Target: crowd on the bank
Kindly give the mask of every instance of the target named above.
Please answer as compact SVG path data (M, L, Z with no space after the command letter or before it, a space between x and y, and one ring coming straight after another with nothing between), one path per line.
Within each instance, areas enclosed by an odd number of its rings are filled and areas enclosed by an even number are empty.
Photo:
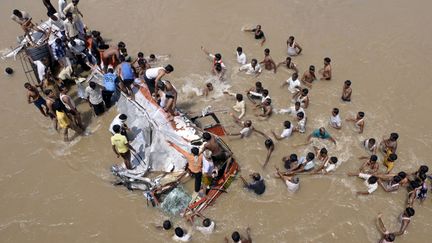
M58 12L49 1L43 1L48 11L47 29L33 23L30 15L24 11L13 10L12 19L22 27L30 47L48 44L51 55L33 61L37 68L37 84L25 83L28 103L33 103L43 115L51 119L56 129L64 129L64 141L69 139L68 130L73 129L80 135L85 129L81 114L77 107L76 102L68 93L70 84L76 83L78 91L78 97L88 102L95 116L100 116L115 103L118 88L130 99L134 99L134 87L146 86L151 96L165 111L169 120L176 115L177 90L164 77L174 71L174 66L152 67L158 61L154 54L147 57L140 51L134 61L128 54L125 43L121 41L115 46L108 45L98 31L89 31L83 21L83 15L78 6L80 0L71 0L73 2L59 1ZM313 83L319 80L332 81L331 59L327 56L323 60L323 67L315 75L315 66L311 65L300 77L299 68L294 62L296 56L302 53L303 49L292 35L287 40L287 58L278 64L271 57L269 48L264 49L264 57L261 62L254 58L248 63L248 58L241 46L236 49L237 62L240 66L239 71L257 77L265 70L276 73L281 66L294 72L280 87L287 87L292 96L293 106L277 110L273 108L269 90L264 87L262 82L257 81L254 86L244 92L234 92L227 90L223 93L235 97L236 102L231 113L234 120L242 129L237 132L228 132L227 136L238 136L243 140L255 132L265 138L264 145L268 152L262 167L266 167L276 146L273 139L280 141L286 139L297 133L302 134L306 133L307 117L306 112L311 103L309 93ZM365 180L365 190L358 191L357 195L370 195L380 187L387 192L394 192L405 186L408 191L408 199L404 209L399 218L401 226L399 230L387 230L381 219L381 214L378 215L378 227L383 236L380 242L391 242L404 233L415 211L413 207L416 200L424 201L428 188L428 166L423 165L415 172L393 172L397 159L397 143L399 135L393 131L388 138L383 138L380 142L375 138L369 138L361 143L370 156L358 158L364 161L357 171L348 173L349 176L356 176ZM231 155L222 150L213 134L205 132L203 136L204 144L199 148L194 146L191 151L185 151L174 144L170 144L187 159L187 170L195 179L195 192L204 196L212 181L217 176L219 163L227 160ZM291 192L297 191L300 186L299 175L310 174L332 174L340 164L340 160L325 147L319 148L314 146L309 152L303 155L293 153L283 157L282 162L285 172L276 167L275 176L283 181ZM111 141L113 150L116 155L123 158L127 169L133 169L131 162L131 152L135 151L129 144L127 118L126 114L120 114L109 127L113 134ZM268 119L275 114L289 114L294 119L283 121L280 133L272 129L269 134L254 128L252 120L242 120L247 112L244 96L253 104L257 121ZM344 128L339 108L334 107L329 114L329 128L321 127L314 129L305 139L305 143L296 146L310 145L313 139L328 140L337 145L337 139L330 134L329 130L334 129L339 130ZM221 82L225 81L227 69L220 53L212 53L201 46L202 51L211 59L211 71ZM265 185L263 177L259 173L255 172L250 175L252 183L240 176L245 186L259 195L265 193ZM365 113L359 110L355 116L344 120L349 123L361 134L365 128ZM85 76L94 69L99 69L103 74L103 83L90 81L86 88L84 84ZM352 81L346 80L342 86L341 101L349 103L352 97ZM267 39L259 24L257 27L243 30L252 33L262 46ZM205 217L202 227L196 228L207 235L214 230L215 222ZM191 233L177 226L173 240L188 241ZM234 242L252 242L249 228L245 239L238 232L234 232L231 237ZM213 83L206 83L202 93L207 96L213 91ZM41 32L45 37L42 43L33 36L33 32ZM168 230L172 228L171 222L165 221L162 228ZM380 170L380 164L384 165L384 170Z

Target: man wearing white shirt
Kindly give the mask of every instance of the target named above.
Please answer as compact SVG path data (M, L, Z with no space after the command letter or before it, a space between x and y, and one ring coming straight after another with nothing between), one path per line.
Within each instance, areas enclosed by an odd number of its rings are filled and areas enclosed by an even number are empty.
M176 228L175 229L175 233L172 238L174 241L181 242L189 242L191 240L191 236L190 232L185 232L182 228L178 227Z
M333 108L331 117L330 118L330 126L334 128L339 130L340 128L341 130L341 119L339 115L339 109L337 108Z
M240 119L245 115L246 107L244 99L242 94L238 94L226 91L224 91L224 94L228 94L228 95L236 97L236 103L233 107L234 111L238 112L239 113L241 114L236 118Z
M63 12L65 8L67 5L67 1L65 0L59 0L58 3L58 11L60 18L64 19L65 17L64 12Z
M299 102L295 102L295 105L290 107L291 108L285 109L280 109L279 112L281 114L286 113L290 114L294 117L297 117L297 114L301 112L303 112L306 117L306 115L304 110L301 106L301 103Z
M82 40L78 38L75 38L68 43L68 47L72 52L73 54L77 55L81 55L85 49L85 42Z
M298 78L298 74L296 73L294 73L287 81L282 84L282 87L286 85L288 85L288 90L293 94L299 91L301 87L300 87L301 85L300 80Z
M203 221L203 226L196 226L197 230L206 235L213 233L215 226L215 225L214 221L210 220L209 218L205 218Z
M237 47L236 53L237 57L237 62L240 64L245 65L247 61L246 55L245 54L242 49L242 47Z
M378 187L378 178L375 176L368 174L360 173L359 172L358 177L363 179L365 180L364 183L367 188L367 191L357 191L356 194L361 195L369 195L376 191Z
M289 192L293 193L297 191L299 188L299 179L298 177L288 176L280 172L279 168L276 168L276 177L280 178L286 185Z
M284 124L284 128L280 136L278 136L272 129L271 132L275 138L275 139L280 140L282 140L291 136L293 130L293 126L292 126L290 121L284 121L283 126Z
M252 59L251 63L247 64L244 65L239 68L239 71L245 71L247 75L248 74L255 74L257 77L260 73L261 75L262 70L260 64L259 65L256 59Z

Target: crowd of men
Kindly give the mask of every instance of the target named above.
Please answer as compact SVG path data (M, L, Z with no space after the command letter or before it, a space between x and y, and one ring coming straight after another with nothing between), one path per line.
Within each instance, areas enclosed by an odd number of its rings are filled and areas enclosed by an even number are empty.
M37 68L39 82L35 84L25 83L28 103L33 103L43 115L51 119L55 128L64 130L64 141L69 140L68 130L73 129L80 135L85 129L81 114L77 107L76 102L68 93L70 83L77 83L78 96L88 102L95 116L99 116L112 106L118 89L134 100L134 87L146 86L151 95L163 109L171 121L176 114L177 90L164 77L174 71L174 66L152 67L156 60L155 54L147 57L140 51L134 61L128 54L125 43L121 41L115 46L108 45L98 31L89 32L83 20L83 15L78 6L80 0L71 0L73 2L59 1L58 11L47 1L43 1L48 11L48 28L42 28L34 24L30 15L24 11L13 10L12 19L21 26L30 46L41 45L40 40L36 40L31 33L40 32L45 36L42 43L48 43L52 57L48 56L33 62ZM240 136L243 140L255 132L264 137L264 143L267 153L263 167L266 167L276 146L272 139L281 140L287 139L297 133L302 134L306 132L307 117L306 112L310 104L309 91L315 81L320 80L332 81L331 59L327 56L323 60L323 67L315 75L315 66L311 65L300 77L298 68L294 61L304 50L292 35L287 40L287 59L277 64L271 57L269 48L264 49L264 59L259 62L255 57L247 64L248 57L241 46L236 49L239 71L257 77L265 70L276 73L278 68L283 67L294 72L280 87L288 86L288 92L292 93L293 106L277 111L273 108L269 90L264 88L262 82L257 81L255 86L243 92L233 92L226 90L225 94L235 97L236 103L231 114L234 120L242 129L238 132L228 132L228 136ZM413 207L416 199L424 201L427 191L428 167L424 164L415 172L411 173L402 171L394 173L395 162L397 158L397 141L399 136L396 132L379 142L374 138L368 138L363 143L363 147L371 156L358 158L364 161L358 171L348 173L349 176L356 176L365 180L366 189L357 192L358 195L370 195L381 186L385 192L393 192L405 186L408 188L408 200L400 218L401 226L398 231L387 230L379 214L378 223L382 236L381 242L391 242L404 233L415 211ZM314 146L306 155L290 154L282 158L284 172L276 166L275 177L281 179L291 192L298 191L300 183L299 174L332 174L340 164L339 159L324 147L320 148ZM224 161L231 155L223 152L217 143L214 134L203 133L205 144L200 148L193 147L191 151L184 151L172 144L188 161L187 169L195 179L195 192L204 194L216 172L217 162ZM114 153L123 158L126 168L133 169L130 159L133 147L129 145L128 130L125 114L120 114L116 124L111 124L112 136L111 140ZM247 113L244 95L252 102L257 120L269 119L274 113L291 115L293 119L284 121L280 132L270 131L270 135L254 128L252 120L241 120ZM226 78L227 68L220 53L213 54L201 46L202 51L212 60L211 72L223 82ZM265 181L258 172L250 173L252 183L240 176L245 186L259 195L265 194ZM337 139L323 126L312 131L305 139L305 143L300 145L309 145L313 139L328 140L337 145ZM345 119L346 123L352 123L359 134L363 133L365 126L365 112L359 111L356 116ZM90 82L85 88L83 73L99 68L103 73L103 83ZM329 117L329 129L344 129L339 109L334 107ZM351 80L346 80L342 86L341 101L350 103L352 95ZM190 233L178 226L174 231L173 239L179 241L188 241L191 237ZM266 38L261 26L243 30L254 33L254 38L264 45ZM198 230L206 234L214 231L215 223L206 217ZM246 238L242 238L238 232L234 232L231 237L234 242L252 242L248 228ZM207 95L213 91L212 83L206 83L203 94ZM165 221L163 227L166 231L171 229L171 222ZM379 171L379 157L386 171Z

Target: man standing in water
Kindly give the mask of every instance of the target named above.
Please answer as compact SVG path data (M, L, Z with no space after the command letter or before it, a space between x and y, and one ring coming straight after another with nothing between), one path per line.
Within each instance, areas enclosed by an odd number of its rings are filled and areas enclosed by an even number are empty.
M281 62L277 65L277 68L280 68L278 67L282 65L284 66L288 69L290 69L297 73L300 71L297 68L296 64L293 62L292 61L291 57L287 57L285 61Z
M264 179L260 176L260 174L255 172L255 173L250 174L250 176L253 180L253 182L249 183L247 182L243 176L239 176L242 181L245 187L249 189L254 191L257 195L260 195L264 193L266 188L264 183Z
M28 91L27 94L27 98L28 104L29 104L33 103L39 110L43 116L47 117L48 108L47 107L45 99L43 99L36 87L32 85L29 83L25 83L24 86Z
M72 98L68 95L67 94L68 90L66 87L62 87L61 89L60 87L60 101L62 102L66 109L66 113L70 114L73 116L75 124L82 129L84 129L84 127L81 120L81 116Z
M94 82L90 82L88 87L85 90L85 95L96 116L98 116L102 114L105 110L105 108L102 96L102 91L99 85L98 85Z
M237 47L236 51L237 61L239 64L244 65L246 64L247 60L247 58L244 52L243 51L242 47Z
M344 83L343 88L342 95L341 97L342 101L349 102L351 101L352 88L349 86L351 86L351 82L350 80L346 80Z
M266 40L266 38L263 31L261 29L261 25L257 25L256 28L250 29L244 29L245 32L254 32L254 36L256 40L262 39L261 43L260 43L262 47L263 45Z
M236 231L232 233L231 238L235 243L252 243L252 241L250 233L250 229L249 226L246 230L247 236L247 238L245 238L241 237L240 233ZM227 237L225 237L225 243L229 243L229 241Z
M268 70L274 70L274 73L276 73L277 68L275 63L270 55L270 49L266 48L264 51L264 56L265 54L263 61L260 62L260 64L264 64L265 69Z
M287 46L288 50L287 51L289 56L295 56L299 55L302 51L302 49L299 44L294 41L294 36L290 36L287 41Z
M239 71L245 71L247 75L248 74L254 74L255 76L256 77L260 75L262 71L260 64L259 65L256 59L252 59L251 62L251 63L243 65L239 68Z
M319 79L322 80L331 80L332 76L331 61L332 60L328 57L325 57L324 60L324 67L318 71L323 76Z
M310 65L309 70L304 72L303 76L302 76L301 80L303 84L310 88L312 88L312 83L317 79L315 75L315 67L314 65Z
M128 143L126 136L120 134L121 130L121 129L120 125L114 125L112 129L115 133L111 138L112 149L117 156L117 158L121 156L123 158L125 165L128 170L132 169L131 160L131 154L130 150L134 151L135 153L135 149Z

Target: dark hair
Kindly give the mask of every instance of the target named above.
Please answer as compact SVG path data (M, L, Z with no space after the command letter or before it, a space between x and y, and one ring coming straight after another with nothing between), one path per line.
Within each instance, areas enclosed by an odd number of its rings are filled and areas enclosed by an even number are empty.
M289 56L285 59L290 62L292 61L292 58Z
M45 89L44 92L44 93L47 97L52 91L51 89Z
M216 53L215 56L216 61L217 60L221 60L222 57L220 53Z
M155 59L157 57L153 54L149 54L151 55L149 56L151 59Z
M123 114L122 113L119 117L119 119L124 120L128 119L127 118L127 115Z
M137 56L140 58L143 58L144 57L144 53L142 52L138 52Z
M303 88L302 90L302 94L307 95L309 91L307 88Z
M219 72L222 71L222 67L220 63L216 63L215 66L215 70Z
M176 227L175 230L175 235L179 237L183 237L184 233L183 229L179 227Z
M315 66L314 65L310 65L309 70L311 71L315 71Z
M393 242L394 241L396 237L394 233L388 233L385 238L385 240L389 242Z
M24 87L26 88L31 87L31 84L29 82L25 82L27 83L24 83Z
M426 180L427 176L425 173L420 173L418 176L419 179L423 182Z
M92 89L95 89L96 87L96 83L92 81L91 82L90 80L89 85Z
M117 124L112 127L112 128L115 134L116 133L120 133L121 128L120 125Z
M211 220L209 218L205 218L203 221L203 226L208 227L211 225Z
M306 160L309 161L313 160L315 157L314 153L310 152L309 151L306 157Z
M297 112L297 117L302 118L304 118L304 113L303 112L299 112L298 114Z
M163 223L163 229L167 230L171 229L172 225L170 220L165 220Z
M126 61L125 60L125 57L122 55L119 56L119 61L122 62Z
M284 125L285 128L289 129L291 126L291 122L289 121L284 121L283 125Z
M14 72L12 68L8 67L5 69L5 72L9 75L13 74L13 72Z
M348 86L352 85L351 84L351 81L350 80L346 80L344 83Z
M375 176L371 176L370 178L369 176L368 182L369 184L373 184L377 182L378 178Z
M289 160L290 158L290 162L293 162L298 161L298 156L295 154L291 154Z
M238 101L242 101L243 99L243 95L241 94L236 94L236 100Z
M267 100L266 98L264 102L266 102L270 105L272 101L270 98L267 98Z
M365 113L361 111L359 112L358 113L359 117L362 118L365 116Z
M202 136L203 139L207 141L209 141L211 138L212 137L210 133L206 132L204 132Z
M111 68L109 68L106 70L110 73L113 73L114 72L113 68L109 67Z
M401 179L405 179L406 177L406 173L403 171L402 171L398 173L398 175Z
M377 155L371 155L370 157L370 161L372 161L376 162L378 159Z
M339 109L337 108L333 108L333 112L337 114L339 114Z
M399 136L398 133L391 133L390 135L390 139L394 141L396 141L397 140Z
M410 217L414 216L415 212L414 208L410 207L407 207L405 211L406 215Z
M376 142L377 141L373 138L370 138L369 141L370 143L375 144Z
M394 162L393 161L397 160L397 158L398 158L396 154L393 153L388 156L388 161Z
M256 87L262 87L262 83L259 81L258 80L255 84Z
M168 64L167 67L166 65L164 69L167 70L165 71L169 73L174 71L174 69L172 65Z
M21 18L23 17L21 11L16 9L14 9L12 13L18 17Z
M261 178L260 174L258 173L254 173L252 177L255 181L259 181Z
M418 171L421 173L427 173L428 171L428 166L424 165L422 165L420 166Z
M269 91L266 89L263 89L262 93L265 97L266 96L269 94Z
M338 158L333 156L330 158L330 162L333 164L336 164L338 162Z
M269 138L265 140L265 146L268 150L273 144L273 143L272 139Z
M243 52L242 47L237 47L236 51L237 49L237 52L242 52L242 50Z
M246 120L244 123L244 124L246 127L250 127L252 125L252 121L250 120Z
M236 242L240 241L241 237L240 239L240 235L239 232L236 231L232 233L231 237L234 242Z
M298 73L296 72L292 74L293 79L296 80L298 77Z
M192 147L191 149L191 153L196 156L199 154L199 149L196 147Z
M328 57L325 57L324 60L325 62L330 63L331 61L332 60Z
M295 106L301 106L301 103L298 101L296 101L295 104Z
M327 149L323 147L320 151L320 154L324 154L322 153L327 154L328 153Z
M263 51L268 54L269 52L270 54L270 49L268 48L267 48Z
M397 183L398 183L403 179L399 176L397 175L393 177L392 180L393 181Z
M120 41L117 46L119 48L125 48L126 46L126 44L122 41Z
M257 58L256 60L255 58L251 60L251 63L255 63L254 62L257 64L258 63Z

